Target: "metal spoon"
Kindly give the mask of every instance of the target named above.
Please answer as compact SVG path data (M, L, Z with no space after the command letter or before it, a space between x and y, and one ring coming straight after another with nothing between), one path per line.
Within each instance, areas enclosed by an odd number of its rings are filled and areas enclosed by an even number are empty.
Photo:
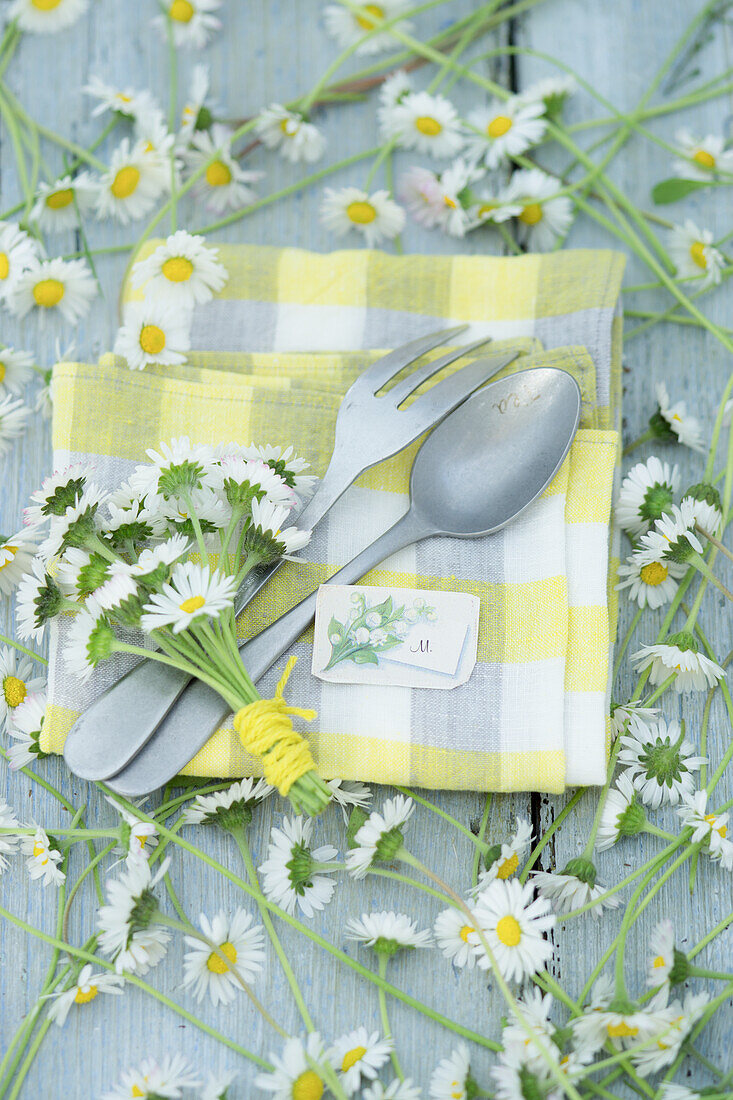
M516 373L477 392L430 433L415 457L410 480L411 506L398 522L332 577L329 583L351 584L393 553L422 539L440 535L471 539L494 533L518 517L548 486L569 450L579 422L582 398L576 381L561 369L538 368ZM199 680L190 686L163 720L154 735L128 766L107 781L110 788L127 797L144 795L164 785L184 767L226 717L227 707L221 698ZM239 648L241 657L252 679L256 682L307 627L315 612L315 592Z

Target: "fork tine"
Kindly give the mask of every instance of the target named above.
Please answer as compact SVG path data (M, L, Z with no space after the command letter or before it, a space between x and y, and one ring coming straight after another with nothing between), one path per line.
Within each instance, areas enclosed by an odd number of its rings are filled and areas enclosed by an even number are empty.
M420 396L406 409L400 415L413 416L427 428L434 424L437 411L446 415L454 410L476 390L502 369L518 357L520 351L516 350L501 356L480 359L438 383L425 394Z
M397 407L427 380L448 365L491 341L491 337L486 336L470 344L462 346L416 369L407 377L388 390L385 397Z
M395 349L371 365L357 380L355 385L367 384L371 393L375 393L396 374L427 352L465 331L469 325L464 324L432 333L409 342Z

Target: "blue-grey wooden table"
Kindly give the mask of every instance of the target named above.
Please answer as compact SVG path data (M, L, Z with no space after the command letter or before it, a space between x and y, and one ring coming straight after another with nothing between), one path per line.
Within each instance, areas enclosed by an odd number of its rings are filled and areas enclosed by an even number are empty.
M8 71L8 83L35 119L86 145L101 129L81 88L94 73L119 86L147 87L167 103L166 47L150 24L155 0L126 4L97 0L86 17L63 35L24 40ZM254 1095L252 1066L131 987L120 998L100 998L83 1011L72 1012L64 1029L51 1028L23 1085L22 1097L57 1100L98 1095L142 1057L183 1051L201 1071L236 1067L241 1074L230 1095L238 1099ZM620 109L633 109L690 19L702 6L699 0L616 0L611 4L546 0L478 46L474 54L508 42L552 55L570 65ZM272 100L286 101L308 90L337 52L322 28L317 0L224 0L224 29L205 52L221 117L242 118ZM625 428L627 439L640 434L653 407L654 382L662 380L709 425L732 363L718 342L694 327L659 326L629 342L625 354ZM375 989L284 926L281 936L293 959L318 1028L329 1038L360 1024L379 1028ZM496 1036L503 1009L500 996L483 975L455 971L443 961L413 953L395 961L390 977L400 986L457 1020ZM656 918L671 915L681 944L691 944L733 908L731 876L702 860L694 902L679 878L643 916L630 939L631 986L642 992L648 933ZM3 314L1 341L33 349L44 366L54 360L56 339L74 339L78 358L94 357L111 346L117 323L116 302L125 257L112 256L97 261L104 294L76 330L39 326L34 318L15 325ZM5 923L0 928L0 1044L4 1048L35 999L49 959L49 948ZM327 249L337 245L318 222L319 189L315 188L256 213L230 228L221 239ZM426 896L387 882L368 880L360 884L343 882L314 927L351 952L343 932L347 918L369 908L403 909L427 927L437 909ZM23 439L0 462L0 530L15 529L28 494L51 468L49 424L36 417ZM574 995L620 924L618 912L597 923L586 916L559 932L555 972ZM451 1036L400 1004L391 1003L393 1029L406 1072L426 1087L432 1066L452 1048ZM635 138L611 164L611 175L639 204L650 206L649 187L670 173L670 157L654 145ZM333 108L319 115L334 161L377 142L374 101ZM437 818L424 816L414 828L422 857L447 879L465 884L471 846ZM176 858L172 872L191 914L233 908L240 901L232 887L196 860ZM53 930L54 894L29 881L19 860L0 880L2 903L41 929ZM243 996L229 1008L200 1007L202 1017L260 1055L280 1046ZM537 831L549 825L567 798L519 795L494 799L489 828L490 839L505 837L518 814L530 816ZM52 828L65 820L56 802L23 776L9 775L2 765L0 792L23 816ZM730 230L730 191L702 192L671 208L673 218L691 217L720 236ZM542 866L552 869L583 848L596 800L591 791L542 857ZM93 787L78 781L54 758L38 768L77 805L86 803L89 822L110 823L110 811ZM457 243L410 224L403 235L407 252L502 251L499 239L484 233ZM476 70L517 89L554 71L548 63L519 53L513 62L479 59ZM300 1022L273 955L257 987L285 1027L297 1032ZM654 838L642 838L602 854L598 861L604 881L613 882L658 848ZM720 25L691 65L700 84L731 65L728 35ZM150 980L173 998L195 1010L191 996L179 988L183 947L179 937ZM722 596L709 594L701 620L723 656L731 647L731 614ZM683 121L701 132L730 132L731 101L724 97L687 112ZM698 1048L722 1066L730 1064L731 1006L701 1035ZM454 0L418 17L417 34L426 37L478 5L470 0ZM436 794L435 801L467 824L477 824L485 801L481 794ZM267 173L261 191L282 187L294 178L292 167L260 150L249 161ZM18 199L18 183L10 139L4 131L0 138L3 209ZM711 710L710 751L716 762L732 734L719 698ZM572 229L568 246L596 247L614 243L595 225L581 218ZM197 838L205 849L238 870L238 856L228 839L212 830ZM257 819L251 836L257 859L262 858L270 824L282 813L274 800ZM96 901L85 894L70 928L74 942L82 943L93 924ZM718 938L702 958L709 969L730 970L730 934ZM704 299L704 307L719 324L730 324L730 291L723 288ZM607 113L581 91L566 108L571 123ZM92 240L97 246L132 241L136 228L96 226ZM698 479L704 465L698 455L677 450L685 484ZM697 738L703 700L696 696L683 702L690 732ZM317 834L339 844L342 833L335 813L317 827ZM463 111L478 101L476 92L460 83L450 93ZM668 140L681 119L660 117L649 126ZM632 257L626 271L628 284L648 281L648 272ZM366 164L327 181L363 185ZM209 220L204 213L185 206L182 223L194 226ZM181 88L185 87L197 56L181 54ZM653 293L633 304L656 308L668 305L665 295ZM476 1075L485 1083L489 1057L475 1048ZM0 605L0 630L12 631L6 602ZM709 1077L693 1062L691 1084L704 1085ZM669 717L682 710L675 695L664 706ZM617 698L629 692L629 673L622 673ZM71 236L58 241L62 253L78 247ZM61 159L50 152L51 170L61 170ZM631 617L628 606L622 608L622 632Z

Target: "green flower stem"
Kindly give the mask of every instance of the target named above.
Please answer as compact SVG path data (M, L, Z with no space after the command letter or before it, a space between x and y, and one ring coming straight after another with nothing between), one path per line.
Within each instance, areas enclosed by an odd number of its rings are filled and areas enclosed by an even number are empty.
M642 616L644 608L640 606L634 615L624 636L620 644L617 648L611 679L611 684L615 683L617 677L620 669L620 665L636 629Z
M450 823L456 829L464 834L480 851L484 852L488 850L489 845L484 841L477 837L472 831L434 803L418 795L410 789L399 785L395 785L395 789L415 802L421 805Z
M164 818L168 816L180 806L198 796L216 792L227 789L230 784L224 781L214 782L199 788L192 789L188 792L164 802L155 809L154 814L156 818Z
M48 660L41 655L28 648L15 640L0 634L0 644L5 644L28 656L42 664L48 667Z
M731 912L711 930L687 953L688 959L692 959L708 946L709 943L729 927L733 922L733 912Z
M225 682L205 673L198 665L194 665L182 659L173 659L161 653L125 643L116 640L113 644L113 651L124 652L154 660L185 672L190 675L201 680L222 696L235 713L241 705Z
M733 554L718 538L696 523L694 528L709 542L732 561L733 561Z
M68 937L68 924L71 912L71 908L74 898L88 875L93 872L99 863L114 850L116 843L114 841L96 853L81 873L68 893L64 909L60 938L66 941ZM99 900L101 905L104 899L100 889L100 895Z
M485 797L484 807L481 818L477 835L478 840L484 843L492 804L492 793L488 792ZM481 849L477 844L474 849L474 853L472 862L471 881L474 888L477 884L481 857Z
M403 883L420 890L425 893L433 897L444 905L448 902L452 906L454 905L453 901L440 891L429 885L421 882L409 876L403 875L397 872L376 866L369 867L369 874ZM333 869L332 863L329 868Z
M588 788L579 788L556 816L542 837L532 850L519 877L520 882L525 883L529 872L558 828L587 791Z
M392 1065L396 1075L404 1083L405 1077L395 1047L389 1019L384 988L380 987L378 991L378 997L380 1016L384 1037L392 1043L390 1054ZM378 956L378 972L381 979L385 982L389 956L381 951Z
M614 775L617 758L621 748L621 739L619 735L612 746L607 767L607 774L605 783L600 793L598 803L586 845L581 858L588 860L592 860L596 837Z
M650 428L644 432L624 448L622 453L623 457L627 457L629 454L640 446L649 441L656 438L656 434L653 429Z
M727 972L722 972L695 967L691 967L688 972L690 976L714 980L721 980L729 982L733 982L733 973Z
M660 858L663 853L658 852L646 862L606 891L596 899L585 904L558 917L558 922L563 923L596 908L608 898L613 896L644 874L651 868L659 863ZM668 851L672 852L678 848L677 838L675 838L675 845L670 844Z
M23 209L27 211L29 203L32 202L33 193L31 188L21 140L16 118L11 106L5 96L5 86L0 82L0 112L11 138L20 182L24 197Z
M713 572L707 562L698 553L693 552L692 556L688 559L690 564L696 569L728 599L733 602L733 594L717 577Z
M107 171L107 165L82 146L60 135L54 131L31 119L25 111L19 101L8 88L3 81L0 85L0 93L6 97L19 117L30 127L35 127L39 134L48 140L74 154L77 160L87 164L103 173Z

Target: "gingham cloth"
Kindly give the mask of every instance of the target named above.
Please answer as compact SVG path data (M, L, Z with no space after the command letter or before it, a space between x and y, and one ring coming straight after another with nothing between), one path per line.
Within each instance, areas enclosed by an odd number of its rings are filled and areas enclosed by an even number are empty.
M60 364L54 374L54 447L56 467L83 460L95 467L95 482L113 487L161 440L184 432L199 441L291 441L320 474L327 465L340 396L377 352L444 325L471 321L466 341L484 332L524 352L508 371L539 365L558 365L578 378L583 395L581 428L568 459L547 492L513 526L486 540L433 539L398 553L364 579L370 584L469 591L481 598L478 663L468 684L447 692L323 683L310 674L311 635L307 632L292 649L300 659L287 687L288 699L318 711L317 728L307 732L322 775L448 789L562 791L567 785L603 783L606 759L609 646L615 634L615 604L607 595L616 560L609 553L609 514L618 443L620 361L617 307L623 258L611 252L569 252L509 259L466 257L390 257L377 252L312 253L244 246L220 248L230 279L220 297L195 310L192 342L208 351L191 353L185 366L134 373L110 356L97 365ZM375 538L405 510L413 447L363 475L318 527L303 564L288 564L250 605L240 621L243 636L260 629ZM77 714L127 666L123 660L101 666L84 687L66 673L59 657L64 624L52 639L49 708L41 736L44 751L58 751ZM227 777L259 772L229 727L220 729L186 769L187 774ZM279 662L260 687L270 694L284 662Z

